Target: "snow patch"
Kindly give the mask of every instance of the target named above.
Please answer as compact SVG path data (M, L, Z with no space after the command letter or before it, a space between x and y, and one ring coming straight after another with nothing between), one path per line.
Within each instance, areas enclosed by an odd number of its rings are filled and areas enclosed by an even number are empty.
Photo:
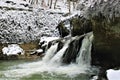
M8 11L0 10L0 36L1 34L0 39L0 41L3 43L11 43L26 42L39 39L42 36L47 36L51 37L55 36L59 36L59 33L57 29L56 28L57 25L61 15L59 14L49 14L51 13L44 10L39 9L35 12L34 10L34 12L24 11Z
M27 2L22 0L0 0L0 6L11 8L12 7L16 8L29 9L29 5L31 5Z
M42 49L38 49L38 50L35 51L39 53L43 52L43 50Z
M8 45L8 47L4 47L2 50L3 54L6 54L7 56L12 55L17 55L22 54L23 55L24 54L24 50L23 49L18 46L20 45L14 44L10 44L12 45Z
M107 76L108 80L120 80L120 70L116 70L110 69L108 70L107 71Z
M44 46L48 45L49 42L55 40L59 39L59 37L41 37L40 42L39 44L44 43L44 44L41 45Z

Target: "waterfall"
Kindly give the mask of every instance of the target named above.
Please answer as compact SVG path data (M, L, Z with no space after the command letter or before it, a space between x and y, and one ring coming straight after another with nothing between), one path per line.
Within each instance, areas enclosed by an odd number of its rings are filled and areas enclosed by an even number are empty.
M61 60L63 55L68 47L68 46L70 42L70 40L66 41L66 42L61 50L57 52L55 56L50 60L50 64L58 63L59 64Z
M86 35L82 42L82 46L81 46L79 51L78 56L76 59L76 63L77 63L82 66L85 65L90 66L91 58L91 48L92 44L93 36L91 33L90 35Z
M57 50L58 44L57 42L55 45L54 43L54 45L50 47L51 48L47 50L45 57L44 56L42 60L45 62L49 61L54 55Z
M81 40L81 37L80 40L78 40L79 38L75 37L71 39L71 37L69 40L65 40L64 42L64 46L58 51L57 52L59 42L57 42L48 49L45 55L42 60L35 62L21 64L13 66L11 67L13 68L8 68L10 69L2 72L0 72L0 74L4 74L4 76L9 77L21 78L22 77L27 76L38 73L39 74L44 73L42 72L47 72L51 74L54 73L62 75L60 74L62 74L66 75L70 77L74 77L80 74L81 73L86 73L90 68L85 66L90 66L91 56L91 49L93 37L94 36L90 33L91 34L86 34L84 38L84 39ZM66 53L66 50L71 50L67 48L72 45L69 44L75 42L76 45L80 45L77 43L79 42L73 41L77 39L77 40L77 41L81 41L82 41L82 45L78 46L80 47L80 50L78 50L78 54L75 55L77 55L76 62L64 65L65 64L62 64L63 55ZM74 51L77 49L73 48L74 49L76 49L72 51ZM69 55L68 56L69 58Z

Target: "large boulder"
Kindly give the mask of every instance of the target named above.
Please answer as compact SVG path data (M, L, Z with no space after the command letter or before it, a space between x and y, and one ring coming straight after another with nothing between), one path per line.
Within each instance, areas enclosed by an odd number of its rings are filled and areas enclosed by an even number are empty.
M65 36L69 35L70 31L66 28L64 22L60 22L57 27L59 31L59 33L61 37L65 37Z
M94 58L96 58L96 60L100 61L101 66L105 66L109 68L111 67L120 66L120 58L119 60L120 54L120 0L95 0L97 1L92 1L90 6L88 6L90 7L85 9L87 9L85 13L84 13L87 17L88 18L92 21L93 26L94 40L95 38L93 45L94 43Z
M91 21L84 18L85 17L78 17L80 16L73 18L70 20L70 24L72 28L71 27L72 36L75 36L84 34L92 31L92 25Z
M59 33L61 36L62 37L68 36L70 34L72 36L76 36L83 35L84 34L92 31L92 22L88 19L84 18L84 17L77 14L75 16L75 13L73 17L73 15L70 15L70 18L69 16L65 18L67 19L65 19L59 23L57 27L59 31Z
M112 66L119 65L120 61L119 59L120 55L120 17L115 17L111 19L107 19L106 17L101 14L99 16L95 16L93 20L93 25L94 23L93 30L95 39L94 42L94 49L96 56L95 56L100 62L101 60L102 65L106 65L106 66L110 64ZM105 62L104 64L102 63Z
M93 25L92 25L94 36L93 49L94 47L92 57L94 63L96 64L100 64L101 66L105 66L110 68L111 67L120 66L120 58L119 60L120 54L120 0L81 0L83 1L79 1L79 4L77 8L80 10L82 15L86 18L90 20L91 20L91 21Z

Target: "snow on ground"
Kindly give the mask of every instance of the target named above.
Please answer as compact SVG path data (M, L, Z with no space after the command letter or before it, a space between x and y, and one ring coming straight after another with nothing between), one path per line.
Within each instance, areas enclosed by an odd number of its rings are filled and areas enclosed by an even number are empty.
M66 17L61 17L61 21L69 20L70 19L76 16L79 16L80 15L80 11L75 11L73 14Z
M46 41L47 43L54 40L59 39L59 37L41 37L40 42Z
M91 16L99 15L99 13L103 13L101 14L110 18L112 18L114 16L115 17L119 17L120 15L120 5L119 7L120 3L120 0L79 0L79 3L77 7L78 8L76 9L81 11L83 16L87 18L89 18Z
M41 5L41 1L43 0L39 1L38 0L38 4L32 4L31 6L35 7L33 8L39 8L37 7L42 8L43 8L47 10L48 11L56 13L62 13L66 14L69 13L69 5L67 0L57 0L56 7L55 5L54 7L55 3L56 0L52 0L52 4L51 9L49 5L48 7L48 2L50 6L50 0L44 0L44 5ZM74 2L71 2L71 13L75 12L77 10L75 9L74 10L73 3ZM76 6L77 3L75 3L75 7L76 9L77 4Z
M3 7L14 8L12 7L17 8L29 9L29 5L30 5L28 2L20 0L0 0L0 6Z
M69 4L67 0L57 0L56 6L54 10L53 7L54 9L54 5L55 1L54 3L55 0L53 0L53 1L52 10L54 12L65 13L69 13ZM73 13L77 10L75 9L74 10L73 3L73 2L70 2L71 6L70 10L72 14ZM76 2L75 4L75 8L76 8L77 4ZM47 2L47 1L46 0L46 2Z
M60 13L61 12L61 13L69 13L68 4L66 3L66 1L63 0L59 0L57 1L55 9L53 9L54 8L54 4L52 5L52 10L53 12L59 12ZM55 0L54 0L55 1ZM54 2L53 3L54 3Z
M10 44L12 45L8 45L8 47L4 47L2 50L3 54L6 54L7 56L11 55L15 55L24 54L24 50L23 49L18 46L20 45L14 44Z
M57 5L56 3L56 7L55 11L52 7L52 9L47 9L43 7L44 8L33 8L33 11L19 10L9 10L3 9L3 7L0 8L0 42L5 43L15 43L26 42L34 40L40 39L41 36L54 37L59 37L59 33L57 29L56 28L60 20L61 21L63 18L63 14L67 14L69 10L68 9L68 3L67 5L66 0L58 0ZM30 7L26 7L22 5L21 4L21 3L26 4L30 4L26 2L21 0L0 0L0 5L3 6L9 7L11 6L16 8L19 4L20 8L26 9L24 8L28 8ZM4 3L7 1L12 1L12 3ZM14 3L16 4L13 4Z
M20 11L12 10L8 11L4 10L0 10L0 41L4 43L13 43L22 42L26 42L38 39L42 36L59 36L58 29L57 31L56 27L61 16L60 14L51 14L51 13L44 10L38 9L37 10L32 12L28 11Z
M107 71L107 76L108 80L120 80L120 70L116 70L110 69L108 70Z

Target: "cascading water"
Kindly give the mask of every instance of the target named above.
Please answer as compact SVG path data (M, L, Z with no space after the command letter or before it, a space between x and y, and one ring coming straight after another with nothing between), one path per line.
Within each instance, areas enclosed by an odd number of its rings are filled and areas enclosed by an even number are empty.
M58 63L59 64L61 60L64 53L68 47L68 45L70 42L70 40L68 40L60 51L58 51L54 57L50 60L50 64L53 64Z
M43 56L43 61L47 62L53 57L55 52L56 52L58 45L58 43L56 43L56 44L50 47L50 49L47 49L49 50L45 53L47 54L44 58Z
M89 35L85 36L85 37L82 42L82 45L79 51L78 56L76 59L76 63L82 66L84 65L89 66L90 66L91 56L91 49L93 37L93 35Z
M93 37L93 36L91 33L90 35L86 34L85 38L83 39L81 49L80 47L79 53L76 60L76 63L72 63L67 65L62 64L61 66L62 60L61 62L63 54L65 54L65 52L67 49L69 45L74 39L72 39L65 41L65 43L62 49L57 52L58 44L59 43L56 43L49 48L46 53L46 54L41 61L34 62L28 63L26 63L10 67L10 69L5 71L1 71L0 74L3 74L5 77L18 78L18 79L22 77L28 76L34 74L40 74L44 72L53 73L57 73L55 74L61 75L63 74L68 76L70 77L74 77L82 73L86 73L87 70L89 70L89 68L84 66L84 65L89 66L90 64L91 57L90 59L91 53L91 48ZM77 45L79 45L78 43Z

